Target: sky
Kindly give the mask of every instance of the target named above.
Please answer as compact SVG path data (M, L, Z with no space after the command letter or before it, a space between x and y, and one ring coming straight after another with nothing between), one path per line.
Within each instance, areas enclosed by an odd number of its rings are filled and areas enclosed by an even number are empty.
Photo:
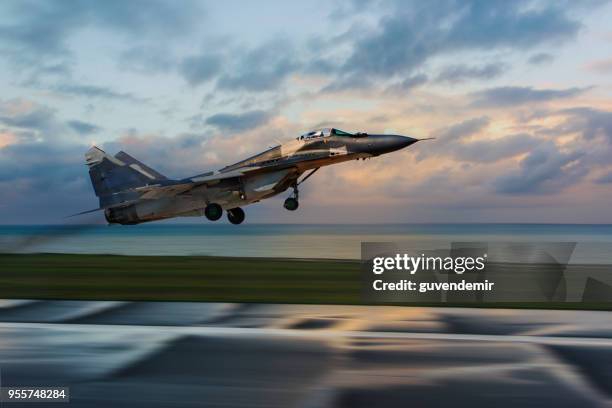
M66 215L98 207L82 156L94 144L113 154L122 149L170 178L182 178L217 169L319 127L333 126L345 130L437 138L379 158L325 167L301 186L299 211L289 212L281 207L287 193L246 208L248 222L312 223L499 222L580 223L612 223L612 3L601 1L486 1L482 0L399 1L197 1L123 0L10 1L0 2L0 224L63 223Z

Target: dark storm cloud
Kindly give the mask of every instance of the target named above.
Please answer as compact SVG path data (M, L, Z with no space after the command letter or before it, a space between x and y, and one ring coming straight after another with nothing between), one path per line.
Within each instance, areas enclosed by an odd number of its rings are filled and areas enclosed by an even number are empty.
M197 56L191 56L184 59L181 64L180 71L183 76L188 83L193 86L196 86L213 78L219 71L221 67L221 59L219 56L211 55L199 55Z
M580 27L579 22L570 16L570 8L554 2L534 4L526 1L466 1L442 0L424 5L417 1L411 3L399 2L396 10L380 19L375 29L362 28L353 45L351 53L338 71L343 76L353 76L385 78L410 72L424 64L430 57L448 52L479 50L487 51L498 48L525 50L543 44L558 43L575 37Z
M471 105L474 107L498 107L518 105L535 102L544 102L553 100L574 97L584 92L589 88L576 88L578 87L563 89L536 89L529 87L506 86L504 87L498 87L472 93L469 95L472 100Z
M207 124L216 127L220 130L235 131L240 131L258 127L268 122L272 117L271 113L260 110L254 110L238 114L221 113L213 115L207 118L205 122Z
M532 64L533 65L541 65L550 63L554 60L554 56L552 54L546 53L538 53L533 55L528 59L528 63Z
M548 142L542 144L530 152L520 163L519 169L511 172L496 179L493 184L495 191L502 194L542 194L558 192L582 179L589 172L584 159L584 154L578 151L561 152L553 142Z
M498 77L507 70L507 65L500 63L493 63L482 66L454 65L446 67L441 71L435 79L437 82L458 83L469 80L480 79L492 79Z
M85 135L99 132L101 129L99 126L89 123L77 120L73 120L66 123L68 126L81 135Z

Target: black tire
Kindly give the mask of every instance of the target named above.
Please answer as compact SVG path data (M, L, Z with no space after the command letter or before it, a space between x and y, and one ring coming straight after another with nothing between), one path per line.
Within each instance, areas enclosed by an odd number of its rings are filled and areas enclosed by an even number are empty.
M206 218L212 221L216 221L220 219L223 213L223 211L222 207L218 204L214 203L211 203L206 206L205 210L205 214Z
M237 225L242 223L245 219L245 215L244 210L240 209L242 208L236 207L238 208L229 209L227 212L227 217L230 223Z
M299 204L298 200L292 197L290 197L286 199L284 203L284 208L290 211L294 211L298 209L299 205Z

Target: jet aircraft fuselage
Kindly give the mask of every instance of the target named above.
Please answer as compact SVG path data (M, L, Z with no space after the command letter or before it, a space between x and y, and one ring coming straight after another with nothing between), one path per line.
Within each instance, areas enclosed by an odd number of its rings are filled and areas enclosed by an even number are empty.
M298 186L321 167L350 160L364 159L395 151L410 145L420 140L406 136L358 133L352 134L332 127L303 134L295 139L218 170L179 180L171 180L122 151L113 157L96 147L92 147L85 156L94 189L108 223L133 224L180 216L205 216L211 220L218 220L225 209L230 223L239 224L246 218L242 207L276 195L292 187L292 195L285 200L284 207L294 212L299 206Z

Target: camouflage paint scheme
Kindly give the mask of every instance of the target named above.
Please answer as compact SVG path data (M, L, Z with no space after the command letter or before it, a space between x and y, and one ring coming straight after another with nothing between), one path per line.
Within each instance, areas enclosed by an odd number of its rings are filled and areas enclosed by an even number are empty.
M94 189L108 223L133 224L180 216L210 216L205 210L209 208L228 211L228 217L240 213L244 220L244 212L239 208L282 193L291 187L297 207L299 177L310 170L302 181L320 167L351 160L365 159L398 150L414 143L420 139L397 135L370 135L363 133L351 134L331 127L307 133L293 140L218 170L179 180L171 180L124 152L111 156L94 146L84 155Z

